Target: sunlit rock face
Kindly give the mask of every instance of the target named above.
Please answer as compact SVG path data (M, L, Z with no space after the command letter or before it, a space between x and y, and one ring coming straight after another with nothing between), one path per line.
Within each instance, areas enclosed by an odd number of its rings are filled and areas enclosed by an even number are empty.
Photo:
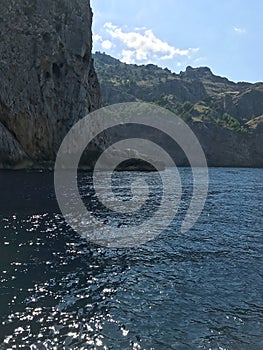
M100 107L100 91L91 55L92 41L91 25L92 21L92 13L89 0L0 0L0 164L0 168L13 168L40 167L52 166L58 149L66 133L74 123L90 112Z

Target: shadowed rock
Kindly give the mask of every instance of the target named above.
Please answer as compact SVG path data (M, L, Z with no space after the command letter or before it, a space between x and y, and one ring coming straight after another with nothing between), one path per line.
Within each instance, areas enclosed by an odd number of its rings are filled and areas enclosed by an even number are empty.
M92 41L92 35L91 31L92 17L89 0L16 0L12 1L0 0L0 146L0 168L48 167L52 166L58 149L64 136L73 124L90 112L100 107L100 91L91 55Z

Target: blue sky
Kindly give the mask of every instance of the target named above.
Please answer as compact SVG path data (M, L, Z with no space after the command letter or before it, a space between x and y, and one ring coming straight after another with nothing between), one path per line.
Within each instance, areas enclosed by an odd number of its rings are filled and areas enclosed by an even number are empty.
M167 67L176 73L185 69L188 64L194 67L203 66L209 66L215 74L225 76L234 81L247 81L254 82L263 80L263 0L223 0L219 1L207 0L91 0L91 4L94 15L93 22L93 51L101 51L107 53L128 63L144 64L153 63L163 67Z

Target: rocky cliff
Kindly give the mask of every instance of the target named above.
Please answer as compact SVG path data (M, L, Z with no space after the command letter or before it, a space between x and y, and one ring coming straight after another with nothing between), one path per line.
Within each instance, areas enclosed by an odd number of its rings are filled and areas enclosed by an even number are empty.
M100 106L100 92L91 54L92 42L91 26L92 22L92 13L89 0L14 0L10 1L0 0L0 168L44 167L53 163L59 146L66 133L75 122Z
M263 83L254 84L243 82L236 83L230 81L226 78L214 75L208 67L201 67L197 68L187 67L186 71L177 74L152 64L142 65L125 64L108 55L97 52L94 56L95 66L101 86L103 105L111 104L119 102L140 101L151 102L166 108L177 114L189 124L199 140L205 152L209 166L263 167ZM158 140L158 136L154 135L155 139L168 147L179 165L186 165L187 161L180 151L173 145L169 145L165 139ZM138 135L139 129L134 133Z
M214 75L208 67L193 68L188 66L185 71L178 74L170 72L167 68L163 69L153 64L141 65L126 64L108 55L98 52L94 53L95 67L100 81L104 105L111 104L115 102L143 100L143 101L154 102L175 112L185 117L182 112L189 112L188 117L214 120L218 123L225 112L237 120L240 124L244 124L250 120L263 114L263 82L255 83L255 84L244 82L236 83L228 80L227 78ZM182 105L186 102L185 106Z

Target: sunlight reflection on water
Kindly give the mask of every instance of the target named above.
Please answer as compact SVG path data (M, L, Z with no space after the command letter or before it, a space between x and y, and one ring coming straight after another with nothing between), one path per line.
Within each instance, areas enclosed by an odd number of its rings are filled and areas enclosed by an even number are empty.
M17 347L35 349L137 349L263 349L263 288L262 185L263 171L259 169L210 169L211 182L205 210L192 230L186 236L179 232L180 223L191 194L191 176L187 169L180 169L185 187L182 205L177 218L169 228L155 240L136 248L113 250L88 243L70 229L52 203L40 211L34 206L26 206L14 214L10 210L11 204L16 207L17 198L9 198L10 209L1 213L0 229L1 265L0 273L1 289L1 321L0 333L3 350ZM117 222L121 219L98 207L99 215ZM87 205L96 203L95 198L86 194ZM87 177L79 181L84 190L88 186ZM158 206L158 199L153 194L153 200ZM43 195L52 195L45 189ZM15 177L23 176L16 172Z

